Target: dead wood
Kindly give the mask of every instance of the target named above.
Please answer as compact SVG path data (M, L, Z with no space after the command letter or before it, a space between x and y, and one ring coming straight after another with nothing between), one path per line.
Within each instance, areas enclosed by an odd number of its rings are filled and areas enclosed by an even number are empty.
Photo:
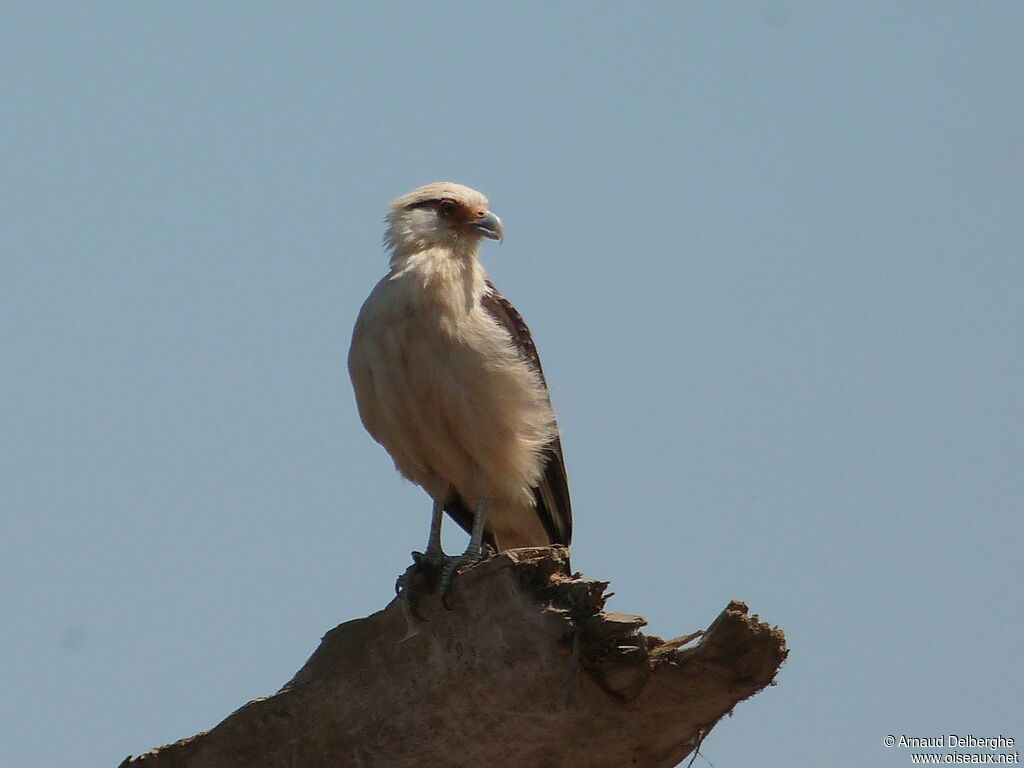
M551 768L668 768L681 762L717 722L740 702L770 684L787 654L783 633L748 615L745 604L732 602L705 631L668 641L640 633L644 618L603 611L607 583L566 574L566 550L555 547L504 551L459 573L446 610L435 595L424 595L416 608L423 620L414 617L400 598L369 617L346 622L329 631L308 661L277 694L249 702L211 730L123 762L121 768L339 768L431 767Z

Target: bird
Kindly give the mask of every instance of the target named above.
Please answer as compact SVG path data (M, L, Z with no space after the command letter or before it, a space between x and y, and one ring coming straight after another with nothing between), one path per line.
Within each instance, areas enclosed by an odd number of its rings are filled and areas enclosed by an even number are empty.
M504 241L504 227L482 193L455 182L433 182L391 201L383 240L389 255L389 271L375 286L360 309L353 331L347 363L360 418L369 435L387 450L401 476L422 488L432 498L432 514L426 552L412 555L443 571L442 596L458 567L481 558L485 545L496 551L524 547L570 544L572 533L571 505L559 431L549 392L530 330L512 304L495 287L477 256L483 239ZM445 512L471 537L463 554L451 558L442 550L441 529Z

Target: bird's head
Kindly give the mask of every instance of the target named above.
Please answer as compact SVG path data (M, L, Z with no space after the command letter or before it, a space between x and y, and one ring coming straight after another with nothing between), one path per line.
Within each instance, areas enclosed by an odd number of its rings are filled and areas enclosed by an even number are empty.
M475 253L482 238L503 240L503 229L500 219L489 210L487 197L471 188L451 182L436 182L418 188L392 201L387 219L388 228L385 234L385 244L397 255L407 255L433 248L445 248L459 255L470 255Z

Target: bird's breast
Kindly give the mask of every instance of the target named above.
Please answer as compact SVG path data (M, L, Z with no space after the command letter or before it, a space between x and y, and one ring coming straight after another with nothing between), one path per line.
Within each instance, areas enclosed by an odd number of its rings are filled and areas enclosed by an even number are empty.
M369 433L390 452L400 472L432 493L432 487L446 482L470 499L479 493L529 503L542 469L539 451L555 436L554 415L538 374L516 351L507 335L477 302L439 301L412 286L382 281L364 305L353 336L349 365L361 417Z

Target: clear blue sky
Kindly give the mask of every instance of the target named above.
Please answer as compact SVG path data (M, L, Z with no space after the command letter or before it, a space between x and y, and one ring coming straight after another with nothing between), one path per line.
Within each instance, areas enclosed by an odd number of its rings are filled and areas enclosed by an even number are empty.
M732 597L786 631L792 651L776 686L744 704L709 737L703 751L715 766L908 766L908 751L882 747L885 734L1024 735L1022 519L1024 467L1024 6L1020 2L776 2L568 3L21 3L6 7L0 33L0 275L0 652L3 670L0 764L102 766L212 726L246 700L275 691L301 664L326 629L384 606L412 551L426 544L429 499L402 480L359 424L344 363L354 314L387 263L380 243L387 200L430 180L453 179L483 190L506 225L506 243L484 245L483 262L532 326L558 407L576 517L573 565L612 584L614 609L647 615L651 631L668 637L706 626Z

